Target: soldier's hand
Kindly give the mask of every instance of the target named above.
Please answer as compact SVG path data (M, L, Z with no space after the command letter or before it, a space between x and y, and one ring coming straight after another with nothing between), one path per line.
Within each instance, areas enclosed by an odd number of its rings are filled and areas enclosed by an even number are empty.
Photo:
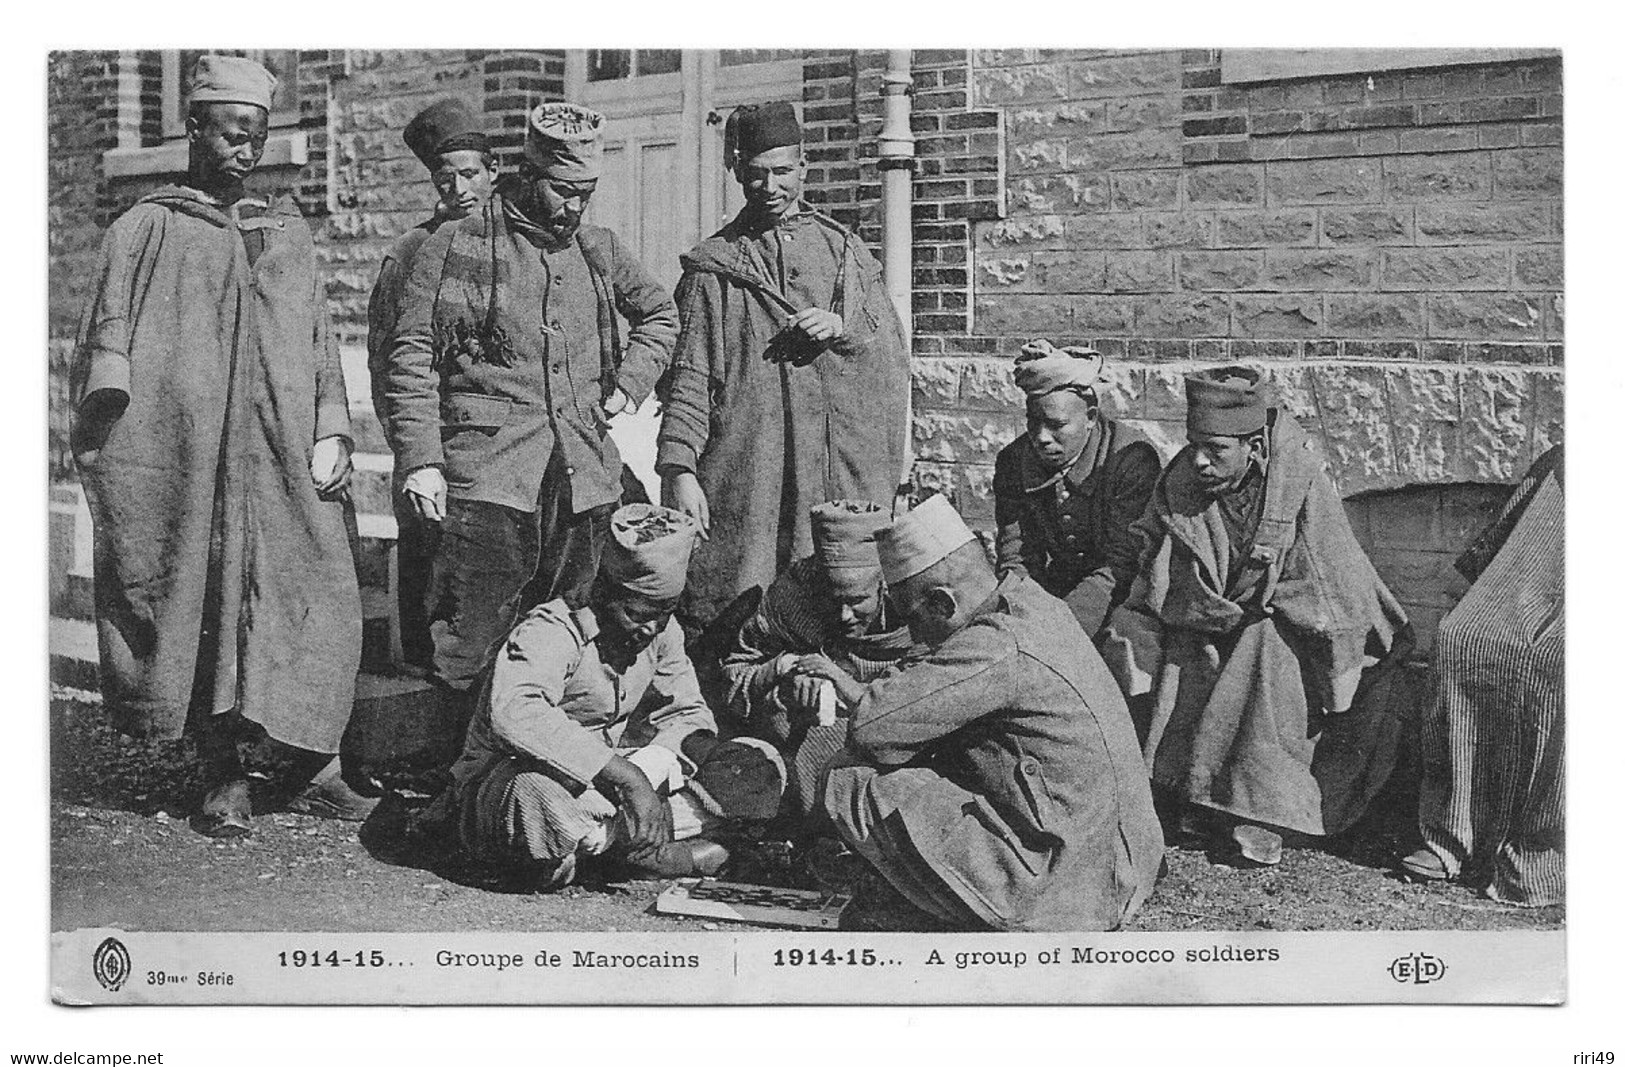
M820 705L820 691L827 682L815 676L807 674L792 674L781 682L779 688L780 701L795 719L804 720L816 718Z
M606 416L611 418L623 412L635 413L638 406L623 389L616 388L606 400L603 405Z
M803 656L791 670L792 676L805 676L819 678L832 684L842 704L849 707L861 699L865 687L849 673L824 654L815 653Z
M699 524L701 540L708 540L710 521L708 499L694 472L680 471L666 476L662 480L663 505L682 512L695 520Z
M334 435L316 441L313 447L310 468L314 486L319 497L324 500L334 499L342 494L348 487L353 468L351 456L351 444L347 438Z
M822 344L836 339L844 335L844 324L842 318L833 312L818 308L810 308L799 313L791 319L788 325L792 328L800 330L810 341Z
M420 518L430 522L440 522L444 519L447 496L447 489L443 473L438 467L430 466L418 469L407 476L403 487L408 499L412 503Z
M603 782L616 799L627 836L624 843L629 852L666 844L672 840L672 818L670 806L666 799L658 794L641 769L625 758L617 755L610 758L595 783Z

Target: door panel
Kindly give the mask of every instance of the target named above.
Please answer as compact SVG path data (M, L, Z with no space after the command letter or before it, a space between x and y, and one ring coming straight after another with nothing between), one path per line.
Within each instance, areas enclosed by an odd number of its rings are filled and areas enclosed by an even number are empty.
M657 65L661 73L594 82L587 81L585 53L567 54L567 95L606 115L603 173L586 219L615 231L659 283L671 291L681 275L679 256L730 219L743 203L739 186L722 166L723 123L706 121L714 110L720 118L740 103L787 99L800 102L801 59L719 66L717 52L683 51L679 73ZM614 417L610 431L627 462L658 500L658 482L653 472L659 415L653 397L636 413Z

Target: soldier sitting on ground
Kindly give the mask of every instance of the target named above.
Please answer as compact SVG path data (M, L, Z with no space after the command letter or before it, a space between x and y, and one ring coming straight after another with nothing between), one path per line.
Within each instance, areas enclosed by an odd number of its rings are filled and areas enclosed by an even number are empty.
M766 822L777 813L784 783L783 764L771 745L755 739L720 741L684 647L682 630L672 618L697 530L693 519L653 504L624 505L612 517L600 571L586 604L573 610L559 598L534 608L521 619L495 653L449 787L419 819L419 830L445 830L472 858L523 870L540 889L558 888L574 880L581 858L607 856L654 875L714 874L729 856L712 835Z

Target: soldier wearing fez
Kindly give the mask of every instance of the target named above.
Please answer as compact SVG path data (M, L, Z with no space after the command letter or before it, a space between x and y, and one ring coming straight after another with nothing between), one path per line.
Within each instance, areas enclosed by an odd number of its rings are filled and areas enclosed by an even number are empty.
M103 697L119 728L141 737L195 737L207 790L192 826L208 836L246 836L255 811L278 807L350 820L364 819L375 803L345 784L336 754L350 714L361 648L360 600L344 514L351 450L347 395L316 269L311 234L290 197L269 202L246 195L243 185L263 154L275 79L249 59L205 54L192 72L186 128L190 160L185 180L145 196L110 227L78 339L72 375L72 445L95 525L95 589Z
M587 601L613 511L621 500L623 463L607 428L611 415L643 401L666 366L678 326L675 306L613 232L581 222L596 187L601 163L602 116L570 104L541 104L530 113L520 172L502 180L484 209L440 228L422 244L413 261L383 379L385 426L408 497L421 519L441 526L428 612L434 647L431 677L448 697L455 718L466 718L487 651L528 607L560 598L574 609Z
M715 873L729 856L714 835L763 823L776 815L784 785L784 766L770 744L756 740L720 741L672 613L683 584L697 525L680 513L648 504L632 504L615 511L598 576L586 602L574 608L560 598L536 607L523 617L498 650L448 788L419 818L419 832L448 835L474 858L517 871L538 889L558 888L574 879L581 858L605 856L663 877Z
M821 802L842 838L914 905L953 927L1010 930L1101 930L1115 928L1131 917L1150 892L1161 865L1163 841L1123 695L1067 607L1023 575L996 578L982 547L945 498L936 495L876 534L885 581L921 650L865 690L851 712L848 750L825 774Z
M368 363L376 416L387 423L385 376L404 289L417 251L441 226L481 212L491 196L498 175L489 140L474 112L461 100L445 99L428 106L409 122L402 137L428 171L438 197L431 216L396 239L386 252L368 306ZM397 468L391 489L397 528L398 614L402 652L407 664L426 669L432 664L432 645L427 616L427 596L438 540L438 524L424 521L404 489L405 473Z
M1278 405L1261 371L1237 365L1186 375L1188 446L1170 462L1141 521L1140 570L1129 596L1113 614L1100 646L1130 698L1150 697L1144 755L1154 783L1182 807L1181 826L1254 864L1273 865L1282 859L1283 831L1318 835L1338 832L1355 822L1388 775L1377 761L1393 750L1363 734L1384 724L1380 709L1355 699L1365 668L1409 645L1406 616L1357 543L1320 451L1291 415Z
M809 509L830 499L863 499L889 504L903 475L909 364L899 321L882 284L878 265L856 236L806 203L801 194L805 173L800 128L792 105L779 102L740 107L728 119L726 153L747 202L737 217L682 257L684 273L676 291L683 318L656 455L664 501L697 519L702 534L681 613L686 624L700 630L718 620L743 595L766 588L783 569L814 551Z

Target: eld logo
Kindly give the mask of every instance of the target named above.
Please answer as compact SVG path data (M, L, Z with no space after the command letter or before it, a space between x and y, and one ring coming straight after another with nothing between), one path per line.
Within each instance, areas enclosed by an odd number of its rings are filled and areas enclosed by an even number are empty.
M1397 983L1426 984L1442 979L1447 969L1445 964L1441 959L1427 954L1413 953L1413 954L1396 958L1390 965L1388 972Z

